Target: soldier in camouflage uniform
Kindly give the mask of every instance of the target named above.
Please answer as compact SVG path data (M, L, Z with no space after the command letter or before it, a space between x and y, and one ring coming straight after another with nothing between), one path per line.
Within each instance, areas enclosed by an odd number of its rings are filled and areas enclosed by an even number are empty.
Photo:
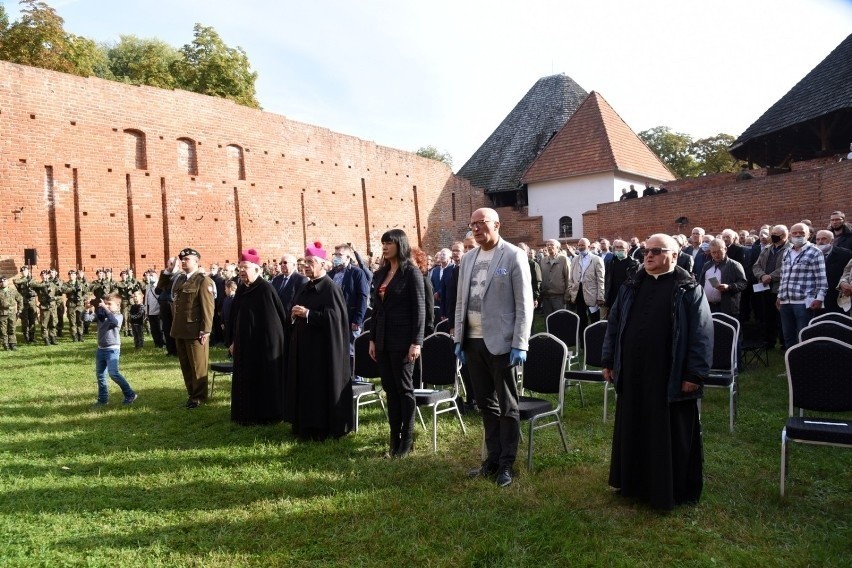
M8 286L6 276L0 276L0 341L4 350L17 350L17 344L15 330L15 325L18 314L22 312L24 305L23 299L14 286Z
M64 330L65 302L60 298L57 304L57 337L62 337ZM57 285L61 289L64 285L61 279L58 275L58 271L54 268L49 268L49 279Z
M130 321L130 307L132 303L132 299L133 295L136 291L141 290L141 286L137 280L132 276L132 271L123 269L120 273L120 279L117 285L117 291L121 298L121 312L124 319L122 326L125 336L132 336Z
M20 268L21 276L13 281L24 302L23 310L21 312L21 321L24 340L28 343L34 342L35 338L35 330L38 312L37 299L37 293L32 287L33 280L30 273L30 269L26 266Z
M97 299L101 299L108 294L117 291L116 284L111 278L107 278L107 273L105 269L98 269L96 272L96 279L91 286L91 291Z
M68 273L69 278L68 282L64 283L62 290L67 299L66 303L69 325L72 341L83 341L83 316L86 306L86 299L88 295L88 287L82 279L78 277L77 271L72 269Z
M40 273L42 281L38 283L32 282L31 287L35 289L38 295L42 335L45 345L57 345L56 337L57 309L57 305L61 300L61 287L56 284L49 277L49 271L45 270Z

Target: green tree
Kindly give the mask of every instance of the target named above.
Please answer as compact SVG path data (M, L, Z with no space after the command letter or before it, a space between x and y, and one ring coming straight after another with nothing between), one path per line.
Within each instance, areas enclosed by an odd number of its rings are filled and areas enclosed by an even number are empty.
M35 0L21 0L21 19L7 26L0 41L0 59L26 65L70 73L79 74L72 57L71 39L64 29L64 21L55 10L43 2Z
M419 148L415 153L418 156L438 161L445 163L448 167L452 168L453 162L452 156L447 152L441 152L434 146L428 146Z
M121 35L119 42L101 46L107 57L110 76L103 77L117 80L136 85L147 85L160 88L172 89L179 85L172 73L172 67L182 56L177 49L158 39L142 39L132 35Z
M701 171L700 165L691 152L693 141L691 137L687 134L673 132L668 126L659 126L638 133L639 138L644 141L678 178L697 176Z
M699 162L702 172L708 175L729 172L735 172L740 170L739 162L727 151L735 140L735 137L728 134L720 133L714 136L694 141L691 148L691 152Z
M0 3L0 44L2 41L2 34L4 34L7 29L9 24L8 15L5 10L4 4Z
M254 108L260 108L255 92L256 72L251 71L249 60L245 52L241 47L233 48L227 46L213 28L195 24L194 29L194 40L180 49L181 58L175 61L171 66L171 71L177 82L177 86L183 89L203 94L227 98L239 104Z

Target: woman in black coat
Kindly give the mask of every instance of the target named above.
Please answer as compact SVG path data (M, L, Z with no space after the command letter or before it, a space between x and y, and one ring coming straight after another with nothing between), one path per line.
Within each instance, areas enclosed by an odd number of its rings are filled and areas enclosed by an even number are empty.
M424 336L425 309L424 282L422 272L411 262L411 249L406 235L402 230L394 229L385 233L381 239L384 264L374 275L375 291L373 302L373 314L369 323L371 338L369 348L370 356L378 363L382 386L387 396L390 431L390 457L404 457L411 451L413 440L414 417L416 406L413 384L414 363L419 356Z

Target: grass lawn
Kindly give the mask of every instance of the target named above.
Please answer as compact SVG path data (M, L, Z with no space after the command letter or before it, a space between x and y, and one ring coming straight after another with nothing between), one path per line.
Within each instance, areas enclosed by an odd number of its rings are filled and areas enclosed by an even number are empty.
M786 500L779 499L780 432L787 412L787 386L780 354L774 351L769 368L753 368L742 375L736 433L727 430L727 392L713 389L704 402L705 490L700 504L663 514L618 498L607 486L612 420L602 423L602 389L586 385L586 406L581 408L576 391L568 392L565 421L571 452L563 452L556 429L536 432L536 472L530 474L519 457L515 484L504 490L485 480L466 480L465 471L478 463L482 428L478 416L466 416L467 437L449 415L439 417L439 451L433 454L429 436L419 427L414 454L406 460L383 460L388 429L380 408L363 409L360 432L327 443L299 443L291 436L289 426L241 427L229 423L229 380L219 378L211 404L190 412L184 409L185 393L177 362L149 346L137 353L126 338L121 368L140 397L131 408L122 407L120 393L112 383L109 407L93 410L96 393L93 365L94 339L81 344L62 340L59 347L20 346L18 352L0 352L0 565L5 566L479 566L483 567L620 566L851 566L852 550L852 451L795 444L792 448ZM224 360L224 350L214 349L210 360Z

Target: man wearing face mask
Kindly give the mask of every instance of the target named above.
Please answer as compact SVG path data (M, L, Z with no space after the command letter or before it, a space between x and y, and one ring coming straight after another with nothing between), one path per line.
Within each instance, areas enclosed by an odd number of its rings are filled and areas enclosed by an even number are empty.
M807 325L814 314L822 309L827 289L826 273L824 256L819 249L808 241L809 229L804 223L797 223L790 228L790 239L792 246L783 253L780 284L776 304L780 312L785 348L789 348L798 342L799 331Z
M838 285L843 273L844 269L852 258L852 251L839 247L833 245L834 233L829 230L819 230L816 235L816 246L823 252L824 256L826 271L826 276L828 288L821 313L828 312L835 312L844 313L837 303L838 295Z
M614 305L621 287L635 272L639 266L638 261L632 258L627 255L627 243L617 238L613 243L613 257L607 262L605 262L605 296L605 303L602 309L602 318L607 319L609 309Z
M351 264L353 253L351 247L347 244L342 244L335 247L335 252L332 258L333 269L329 275L341 290L347 306L348 318L350 329L350 355L353 355L354 340L360 334L368 303L369 291L369 285L363 271L359 268Z
M770 229L770 243L761 252L752 269L754 276L768 289L758 294L757 302L761 303L762 307L764 330L764 340L768 348L774 348L777 339L780 337L783 348L783 336L781 336L780 323L776 302L781 276L781 267L784 254L791 246L787 239L789 231L785 225L776 225Z
M605 304L604 286L605 278L605 268L601 258L591 253L589 249L590 241L585 238L581 238L577 245L578 256L572 259L570 274L571 285L569 293L569 302L573 305L580 320L579 334L582 342L583 333L587 324L599 321L600 317L599 308Z

